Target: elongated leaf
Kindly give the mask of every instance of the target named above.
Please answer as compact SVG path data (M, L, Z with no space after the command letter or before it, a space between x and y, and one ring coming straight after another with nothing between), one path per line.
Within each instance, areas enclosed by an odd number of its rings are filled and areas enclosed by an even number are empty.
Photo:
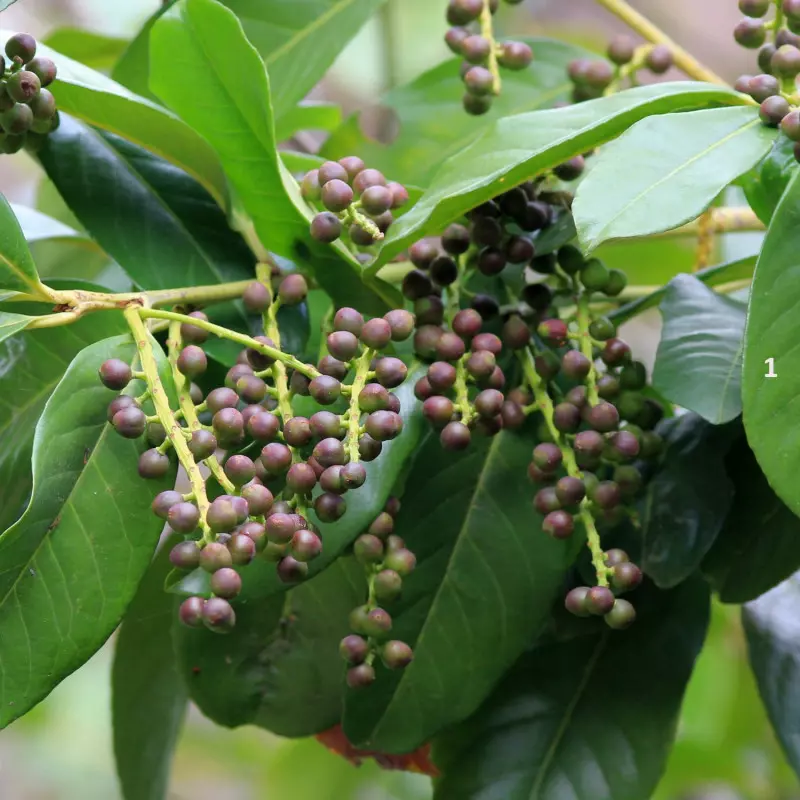
M778 136L771 150L755 168L741 178L739 183L743 188L748 202L761 221L768 225L780 199L787 187L792 177L797 171L797 161L794 155L794 142L784 136Z
M459 153L499 118L554 106L556 102L568 99L572 88L566 70L570 61L591 56L588 51L570 44L543 38L521 38L534 50L534 60L526 70L503 73L503 93L493 101L491 112L477 117L465 114L461 100L464 89L459 72L461 59L453 58L428 70L409 84L392 89L380 99L381 106L391 109L397 116L398 135L388 146L363 135L358 115L351 116L323 146L322 155L335 159L357 153L371 166L402 182L427 187L443 160Z
M111 36L75 27L61 27L48 34L44 41L48 47L81 63L94 69L107 70L113 66L128 46L128 40L120 37Z
M437 437L430 437L408 475L402 507L395 530L418 557L418 568L404 582L403 599L389 608L393 619L392 636L412 644L415 655L413 663L399 674L379 667L378 679L371 687L346 694L344 732L355 745L399 754L412 751L446 725L465 719L479 706L493 686L543 626L579 543L556 542L541 531L541 519L531 507L531 490L523 476L534 444L529 437L504 432L489 440L474 442L470 450L459 457L442 449Z
M0 312L0 342L9 337L23 330L33 321L33 317L7 312Z
M725 88L701 83L684 82L642 86L614 95L564 108L524 113L498 120L471 145L445 162L436 174L428 190L414 207L391 227L372 271L389 261L416 239L433 232L437 232L469 210L510 188L573 157L612 139L636 122L646 116L713 105L742 105L741 96Z
M294 0L219 0L236 13L248 38L263 58L272 77L275 95L273 104L276 120L292 113L292 109L324 75L345 46L368 19L387 0L306 0L300 5ZM151 17L115 67L113 74L115 79L142 95L148 95L149 53L150 33L154 24L176 1L171 0Z
M760 693L774 730L792 767L800 775L800 646L800 618L796 612L800 598L800 575L795 575L743 608L742 617L747 640L750 661Z
M733 486L724 469L725 458L735 438L742 433L738 423L714 427L696 414L686 414L664 421L657 430L665 438L666 450L661 467L649 484L640 505L643 542L642 568L661 588L670 588L685 580L697 569L722 528L733 501Z
M95 341L123 332L125 328L121 315L110 313L100 313L88 316L69 326L53 329L37 329L7 339L0 344L0 399L0 438L3 444L0 448L0 484L3 488L0 506L0 530L4 530L22 515L32 485L31 460L35 426L49 397L74 357L86 346Z
M742 414L741 377L746 307L744 303L716 293L692 275L679 275L670 282L660 306L663 324L653 375L653 386L669 400L698 414L714 424L727 423Z
M4 196L0 195L0 290L9 290L37 295L39 291L39 277L20 225L10 205Z
M172 628L177 612L177 603L174 597L165 593L163 587L165 577L170 570L169 551L183 537L173 536L164 542L161 550L145 575L126 614L117 639L112 674L112 708L115 758L124 800L164 800L167 794L172 755L182 724L188 702L187 689L179 672L172 644Z
M106 407L113 394L99 383L96 370L106 358L132 359L133 346L128 335L105 340L80 351L49 400L36 429L33 456L34 487L28 508L17 523L0 536L0 726L6 726L46 696L51 689L94 654L118 624L149 563L163 524L148 510L153 493L172 485L174 474L148 485L138 478L136 466L140 444L117 436L106 422Z
M269 79L257 52L247 40L235 15L214 0L180 0L154 25L151 37L151 85L159 96L213 145L264 247L307 267L325 290L340 304L352 304L369 313L382 312L399 299L396 290L375 280L368 286L361 281L361 266L342 244L323 245L310 238L309 225L313 215L300 196L299 188L277 155ZM173 69L176 58L185 66L180 70ZM242 70L248 74L247 83L241 83ZM237 52L237 59L230 60L229 53Z
M673 229L699 216L726 186L755 165L771 148L778 132L761 124L755 105L736 108L723 108L651 117L641 120L615 141L601 150L587 175L578 188L573 208L579 239L584 250L590 251L609 239L641 236ZM625 178L620 180L620 164L625 164Z
M426 370L421 367L409 371L409 376L403 385L394 391L400 402L403 430L397 439L384 443L380 458L364 464L367 474L366 484L357 490L349 493L346 498L347 510L343 517L335 523L321 523L312 511L309 512L312 521L321 528L324 545L322 554L310 563L310 575L314 576L331 565L334 561L369 525L382 510L395 485L419 447L426 426L421 413L421 405L414 396L413 386ZM259 559L247 567L241 598L247 602L287 591L287 585L278 580L274 564ZM177 593L192 594L202 590L203 585L208 586L207 574L199 570L171 588Z
M224 174L212 149L198 134L171 113L157 104L136 95L104 75L41 44L37 47L37 54L52 59L58 65L58 78L50 88L56 97L59 108L93 126L115 133L143 147L183 169L199 181L222 207L227 205L227 191ZM14 31L0 30L0 41L5 41L13 35Z
M752 255L744 258L713 266L694 273L693 277L708 286L715 287L732 281L751 279L758 255ZM657 306L666 295L667 287L662 287L649 295L626 304L607 314L618 326L649 309Z
M87 230L141 288L154 289L208 284L245 279L253 275L254 258L240 236L231 230L224 214L205 190L185 172L116 136L94 130L78 121L65 116L59 129L51 135L39 155L45 169L62 196Z
M566 642L542 646L523 656L472 720L444 735L436 745L434 758L445 774L436 784L435 800L470 800L480 798L519 800L639 800L652 797L666 764L676 730L683 695L705 637L709 614L708 588L696 578L673 591L642 602L641 591L635 601L640 618L632 629L622 632L609 631L601 622L586 622L592 633Z
M752 286L745 339L743 378L743 402L745 430L754 453L772 488L795 514L800 514L800 494L797 490L796 476L800 470L800 417L796 400L800 394L800 351L797 345L798 329L796 311L800 298L800 256L792 245L792 238L800 223L800 180L796 172L773 217L757 265ZM777 374L776 378L768 378L767 374ZM766 359L775 359L769 365Z
M734 486L733 504L717 539L702 564L702 570L724 603L744 603L755 599L786 579L800 567L800 521L775 494L767 481L746 441L742 439L736 442L726 460L726 470Z
M341 713L344 666L338 651L339 640L349 633L348 617L351 610L366 600L367 588L363 567L351 558L339 558L327 571L288 593L288 606L281 596L237 606L237 624L233 632L223 640L212 632L181 627L176 631L178 650L185 681L190 688L192 699L204 713L217 723L229 727L254 724L283 736L302 737L326 730L339 722Z

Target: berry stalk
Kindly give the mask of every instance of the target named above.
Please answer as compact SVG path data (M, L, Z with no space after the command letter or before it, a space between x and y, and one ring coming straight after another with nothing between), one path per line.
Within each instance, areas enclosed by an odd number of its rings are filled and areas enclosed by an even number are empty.
M179 461L186 472L190 482L194 500L200 512L200 522L204 542L211 543L215 538L206 521L206 517L209 506L205 482L185 439L183 430L176 420L172 411L158 372L158 368L149 339L149 335L143 321L143 309L132 304L123 312L133 335L150 395L159 420L174 448Z
M483 0L483 7L480 18L481 35L490 43L490 50L487 59L487 67L493 77L492 92L495 95L499 95L502 87L497 51L498 46L494 36L493 22L491 8L491 0Z
M591 320L590 297L589 292L581 292L578 298L576 319L579 330L579 343L581 352L591 365L585 380L587 391L587 397L591 406L599 404L599 398L596 381L597 377L594 359L591 336L589 330ZM577 289L577 281L575 283Z
M535 405L542 413L551 437L562 453L564 468L569 476L582 480L583 474L577 464L571 447L563 441L561 432L555 426L553 416L554 408L544 381L536 371L532 354L528 347L520 353L520 359L526 380L533 392ZM609 569L605 562L605 556L591 510L589 498L585 497L581 502L578 514L587 535L587 543L590 550L599 586L609 587Z
M702 64L687 51L681 47L642 14L634 9L624 0L596 0L599 4L630 27L646 40L654 44L663 44L671 49L675 64L688 76L697 80L716 84L727 85L727 82Z
M351 388L348 416L348 428L346 437L348 454L351 463L360 461L359 440L361 425L361 411L359 403L360 395L367 382L371 363L376 354L373 349L366 347L356 363L355 376Z
M203 427L198 418L195 406L190 396L190 383L183 374L178 367L178 360L182 347L181 323L174 321L170 323L168 341L168 357L171 365L173 378L178 396L180 413L185 421L190 432L199 431ZM226 494L236 494L236 488L225 474L215 455L206 457L205 462L215 479L223 489Z
M144 308L139 308L139 314L142 318L167 320L173 322L185 323L208 331L222 338L228 339L256 351L273 359L285 367L289 367L312 379L320 375L319 371L314 367L299 360L293 356L282 352L279 348L267 345L245 334L241 334L211 322L175 312Z

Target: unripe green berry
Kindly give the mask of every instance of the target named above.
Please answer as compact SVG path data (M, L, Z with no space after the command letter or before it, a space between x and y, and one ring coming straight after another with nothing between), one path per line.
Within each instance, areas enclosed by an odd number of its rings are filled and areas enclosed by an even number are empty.
M409 665L413 659L413 652L410 646L404 642L397 640L393 640L384 644L380 652L382 661L387 668L392 669L402 669Z
M622 630L631 626L636 618L636 613L634 607L625 599L617 598L611 610L606 614L605 619L606 624L613 629Z
M373 586L376 599L382 603L390 603L399 598L402 592L402 578L396 571L389 569L383 569L375 576Z

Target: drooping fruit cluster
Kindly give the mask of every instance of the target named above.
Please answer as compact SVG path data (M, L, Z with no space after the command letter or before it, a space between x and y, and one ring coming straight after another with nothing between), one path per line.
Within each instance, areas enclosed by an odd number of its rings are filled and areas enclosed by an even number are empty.
M390 390L402 385L408 371L403 361L379 352L412 334L414 319L408 311L397 310L367 321L353 308L338 309L327 342L329 352L315 368L281 352L275 314L279 306L300 304L308 292L305 280L298 273L278 278L273 287L256 281L246 288L242 301L250 312L264 314L268 336L254 337L225 377L225 385L204 395L193 381L205 372L209 362L201 346L209 336L209 324L202 311L179 317L169 331L170 360L181 403L176 411L157 407L148 415L142 405L156 396L151 378L114 359L100 366L100 378L107 387L122 391L133 378L148 378L148 391L138 399L121 394L109 406L109 421L120 435L133 439L145 436L152 446L139 457L139 474L144 478L163 478L170 472L170 457L175 453L192 481L190 494L169 490L157 495L152 510L187 540L175 546L170 559L179 570L203 569L209 573L212 598L190 597L181 605L181 619L188 625L206 624L211 630L226 631L235 623L235 612L228 601L240 594L243 582L234 568L246 565L257 556L276 563L279 579L290 584L306 578L310 562L322 552L322 527L339 519L346 511L345 493L362 487L368 475L363 464L379 457L384 443L398 437L403 427L399 400ZM323 408L307 418L293 413L291 401L294 395L310 396ZM224 494L210 502L205 480L218 483ZM199 464L209 469L209 479L202 479ZM226 451L221 464L216 453ZM318 524L309 518L312 508Z
M739 7L747 16L739 22L734 30L734 39L745 48L759 49L757 61L760 70L758 74L740 76L735 83L735 88L760 103L759 115L764 125L779 128L795 144L794 153L796 160L800 161L800 109L798 109L796 79L800 71L800 2L796 0L778 0L781 8L781 25L777 27L775 21L768 23L762 19L768 12L773 3L766 0L740 0ZM773 30L773 41L765 44L769 30Z
M392 616L382 607L395 601L401 596L403 580L415 569L416 559L403 540L394 534L394 520L400 509L398 498L390 498L381 514L372 522L367 531L356 539L352 548L356 558L366 569L369 586L369 596L366 604L356 607L350 614L349 623L353 632L340 642L340 653L348 664L347 683L352 688L361 688L369 685L377 678L373 664L377 656L388 669L404 669L413 659L413 650L405 642L388 638L392 628Z
M37 41L28 34L16 34L7 41L5 48L7 60L0 54L0 151L9 154L16 153L26 145L37 149L45 135L58 127L59 120L54 95L46 88L56 79L57 67L49 58L36 57Z
M538 323L534 358L527 373L535 404L546 417L540 428L541 443L534 448L529 469L530 480L541 486L534 499L534 506L543 517L543 531L557 539L568 539L580 525L589 536L599 587L579 587L569 594L566 608L580 615L602 614L613 628L632 622L635 615L627 602L618 605L625 611L615 611L614 596L634 589L641 581L641 571L624 558L625 566L607 562L608 556L602 556L595 522L610 527L629 516L629 507L644 487L645 476L640 464L659 458L664 444L654 429L663 416L663 407L644 393L647 381L645 365L632 359L629 345L617 336L616 326L607 318L593 315L589 302L594 292L616 297L624 287L624 275L608 270L598 259L585 259L576 248L567 245L558 252L558 275L569 280L564 289L554 291L554 299L571 293L578 308L574 319L548 318Z
M493 34L492 15L499 9L499 0L449 0L447 11L447 22L452 26L445 35L445 42L452 52L464 59L460 72L466 90L462 100L465 111L473 115L482 115L489 111L494 96L500 93L501 82L499 69L503 68L516 71L526 69L533 59L533 52L526 43L515 41L496 42ZM470 26L480 21L480 32L473 31ZM518 4L521 0L505 0L510 5Z
M311 236L320 242L331 243L343 236L355 247L368 247L383 239L385 233L394 220L392 211L401 208L409 201L408 191L401 184L387 181L379 170L367 168L363 160L355 156L341 158L338 162L328 161L305 175L301 183L301 194L310 205L326 209L315 216L311 224Z
M621 34L614 37L609 43L607 51L608 60L583 58L574 60L568 65L567 71L569 78L573 85L572 100L576 103L601 97L611 86L618 90L637 84L639 71L646 70L658 76L666 73L674 64L673 52L665 45L646 44L639 46L627 35Z

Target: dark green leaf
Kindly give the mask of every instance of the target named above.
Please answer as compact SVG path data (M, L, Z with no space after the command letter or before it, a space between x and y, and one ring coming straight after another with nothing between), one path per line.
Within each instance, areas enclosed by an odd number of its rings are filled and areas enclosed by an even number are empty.
M74 357L85 347L95 341L123 332L126 328L120 314L98 313L86 317L69 326L52 329L36 329L10 338L0 343L0 397L5 398L0 403L0 484L3 488L0 506L0 530L4 530L19 518L23 511L32 485L31 467L30 463L36 424L48 399ZM27 313L29 303L24 306Z
M461 59L453 58L429 70L407 85L393 89L380 99L380 105L393 110L397 116L399 133L389 146L363 135L358 116L349 117L324 145L322 154L335 159L356 153L371 166L404 183L427 186L445 158L458 154L499 118L548 107L568 98L572 89L566 70L570 60L591 56L588 51L570 44L541 38L522 38L534 49L535 59L525 71L503 73L503 92L494 101L490 113L477 117L465 114L461 100L464 88L459 72Z
M735 492L732 506L717 540L702 564L702 569L723 602L739 604L753 600L787 578L800 567L800 521L775 494L767 481L746 441L742 438L732 449L726 460L727 472L734 485Z
M224 174L212 149L197 133L164 108L132 93L104 75L41 44L37 47L37 54L51 58L58 66L58 78L51 88L56 98L59 109L78 118L91 125L117 134L143 147L183 169L199 181L222 207L227 205L227 189ZM0 29L0 41L6 41L15 32Z
M534 442L527 436L504 432L492 438L474 441L469 451L459 455L443 450L436 436L430 437L407 476L402 508L394 530L417 556L418 568L404 582L403 599L389 608L393 618L392 636L412 644L415 654L414 662L399 674L379 667L378 680L369 688L347 692L343 730L354 745L394 753L410 752L446 726L473 714L495 683L542 628L580 543L557 542L541 532L541 519L531 506L532 491L524 476Z
M77 356L49 400L36 429L33 456L33 492L27 510L16 524L0 535L0 668L0 726L4 727L28 711L99 648L119 623L150 561L163 524L148 509L154 492L174 484L174 472L162 481L147 484L139 479L136 467L140 444L117 436L106 422L106 406L114 395L99 383L96 370L106 358L132 359L134 347L127 335L92 344ZM168 365L162 355L161 360L168 381Z
M88 231L141 288L154 289L210 284L245 279L253 275L254 258L240 236L230 229L224 213L202 187L185 172L116 136L91 129L78 121L65 116L59 129L51 135L39 155L45 169L63 197Z
M561 643L544 645L523 656L474 717L439 740L433 756L444 774L436 783L435 800L632 800L651 798L666 765L676 730L683 695L704 640L709 618L708 588L697 578L671 592L651 597L652 603L642 603L641 590L635 600L640 618L631 630L620 632L609 631L602 622L585 622L592 634Z
M739 181L743 188L748 202L759 218L764 224L768 225L780 199L787 187L790 180L797 171L797 160L794 155L794 143L788 137L778 136L771 150L759 165L752 170Z
M758 599L747 604L743 609L742 615L751 666L755 675L759 690L774 730L792 767L800 775L800 650L800 617L797 612L800 595L800 575L796 574Z
M31 294L40 294L40 283L36 268L19 223L10 205L4 196L0 195L0 290L8 290Z
M338 652L339 640L349 633L348 616L352 608L364 602L367 593L364 569L351 558L339 558L327 571L289 593L287 607L283 596L237 605L237 623L233 632L222 639L209 631L181 627L177 639L181 667L193 700L204 713L217 723L229 727L254 724L283 736L296 737L308 736L330 728L339 721L341 713L344 665Z
M264 247L309 268L321 286L340 304L354 304L368 313L381 313L398 300L398 291L375 279L368 285L362 282L362 267L340 241L333 246L321 244L310 238L309 224L313 214L300 196L299 188L277 154L269 79L256 50L249 44L235 15L214 0L180 0L154 25L151 38L151 85L158 95L211 143L217 152L229 178ZM243 71L249 76L246 84L240 79ZM174 68L176 58L183 66L179 71ZM235 51L236 59L228 58Z
M690 413L666 420L657 430L665 438L666 450L661 467L649 484L640 505L643 546L642 568L661 588L670 588L687 579L697 568L720 532L733 500L733 485L725 472L724 461L733 441L741 432L738 422L725 426L714 426L695 414Z
M647 235L673 229L699 216L726 186L752 167L769 151L778 132L763 125L758 115L758 109L755 105L736 108L723 108L650 117L642 120L598 153L587 176L579 185L573 207L580 242L586 251L592 251L606 240ZM620 181L620 168L624 163L625 177Z
M183 537L172 536L163 543L162 549L146 573L126 614L117 639L112 674L112 705L115 758L124 800L163 800L167 793L172 755L182 724L188 701L187 689L179 672L172 641L172 627L178 610L175 597L164 593L164 578L171 568L168 551Z
M663 320L663 326L653 374L653 386L669 400L698 414L714 424L726 423L741 415L741 368L747 307L744 303L715 292L694 276L683 274L670 281L660 307Z
M796 405L800 390L800 352L798 348L797 309L800 302L800 255L794 244L794 237L800 223L800 174L796 172L773 217L758 260L751 291L745 342L743 376L743 400L745 429L751 446L772 488L795 514L800 514L800 494L797 490L796 479L800 471L800 428L797 424ZM769 374L777 374L775 378L765 377Z
M128 45L128 40L73 27L61 27L51 33L44 39L44 43L50 48L93 69L105 70L110 69L119 58Z
M520 114L498 120L471 145L452 157L439 169L428 190L414 207L392 226L376 262L370 269L374 271L393 258L415 240L429 233L437 232L469 210L507 189L614 138L627 128L645 116L714 105L742 105L742 97L726 88L707 84L681 82L643 86L599 99L568 107Z
M749 280L752 276L758 255L752 255L744 258L707 268L694 273L693 277L707 285L713 287L737 280ZM657 306L666 294L667 287L665 286L644 297L631 302L608 314L608 315L618 326L649 309Z
M324 75L345 46L369 18L387 0L311 0L300 5L294 0L220 0L221 5L228 7L238 16L247 37L263 58L272 77L273 89L273 106L276 119L292 114L294 107ZM155 23L174 4L174 0L157 11L148 21L115 68L113 74L115 79L142 95L149 95L150 88L148 83L150 34Z
M424 373L424 368L410 369L408 379L394 392L401 403L401 413L404 423L403 431L396 439L385 443L379 458L364 465L368 476L364 486L346 495L347 511L339 521L334 523L320 523L311 510L310 519L321 528L324 545L323 553L310 564L310 575L314 576L329 566L369 525L382 510L404 468L418 449L425 425L421 412L421 404L416 400L413 390L414 384ZM275 565L259 559L247 568L242 598L249 601L285 592L288 587L277 578ZM197 592L197 578L207 574L192 574L172 588L176 593L189 594Z

